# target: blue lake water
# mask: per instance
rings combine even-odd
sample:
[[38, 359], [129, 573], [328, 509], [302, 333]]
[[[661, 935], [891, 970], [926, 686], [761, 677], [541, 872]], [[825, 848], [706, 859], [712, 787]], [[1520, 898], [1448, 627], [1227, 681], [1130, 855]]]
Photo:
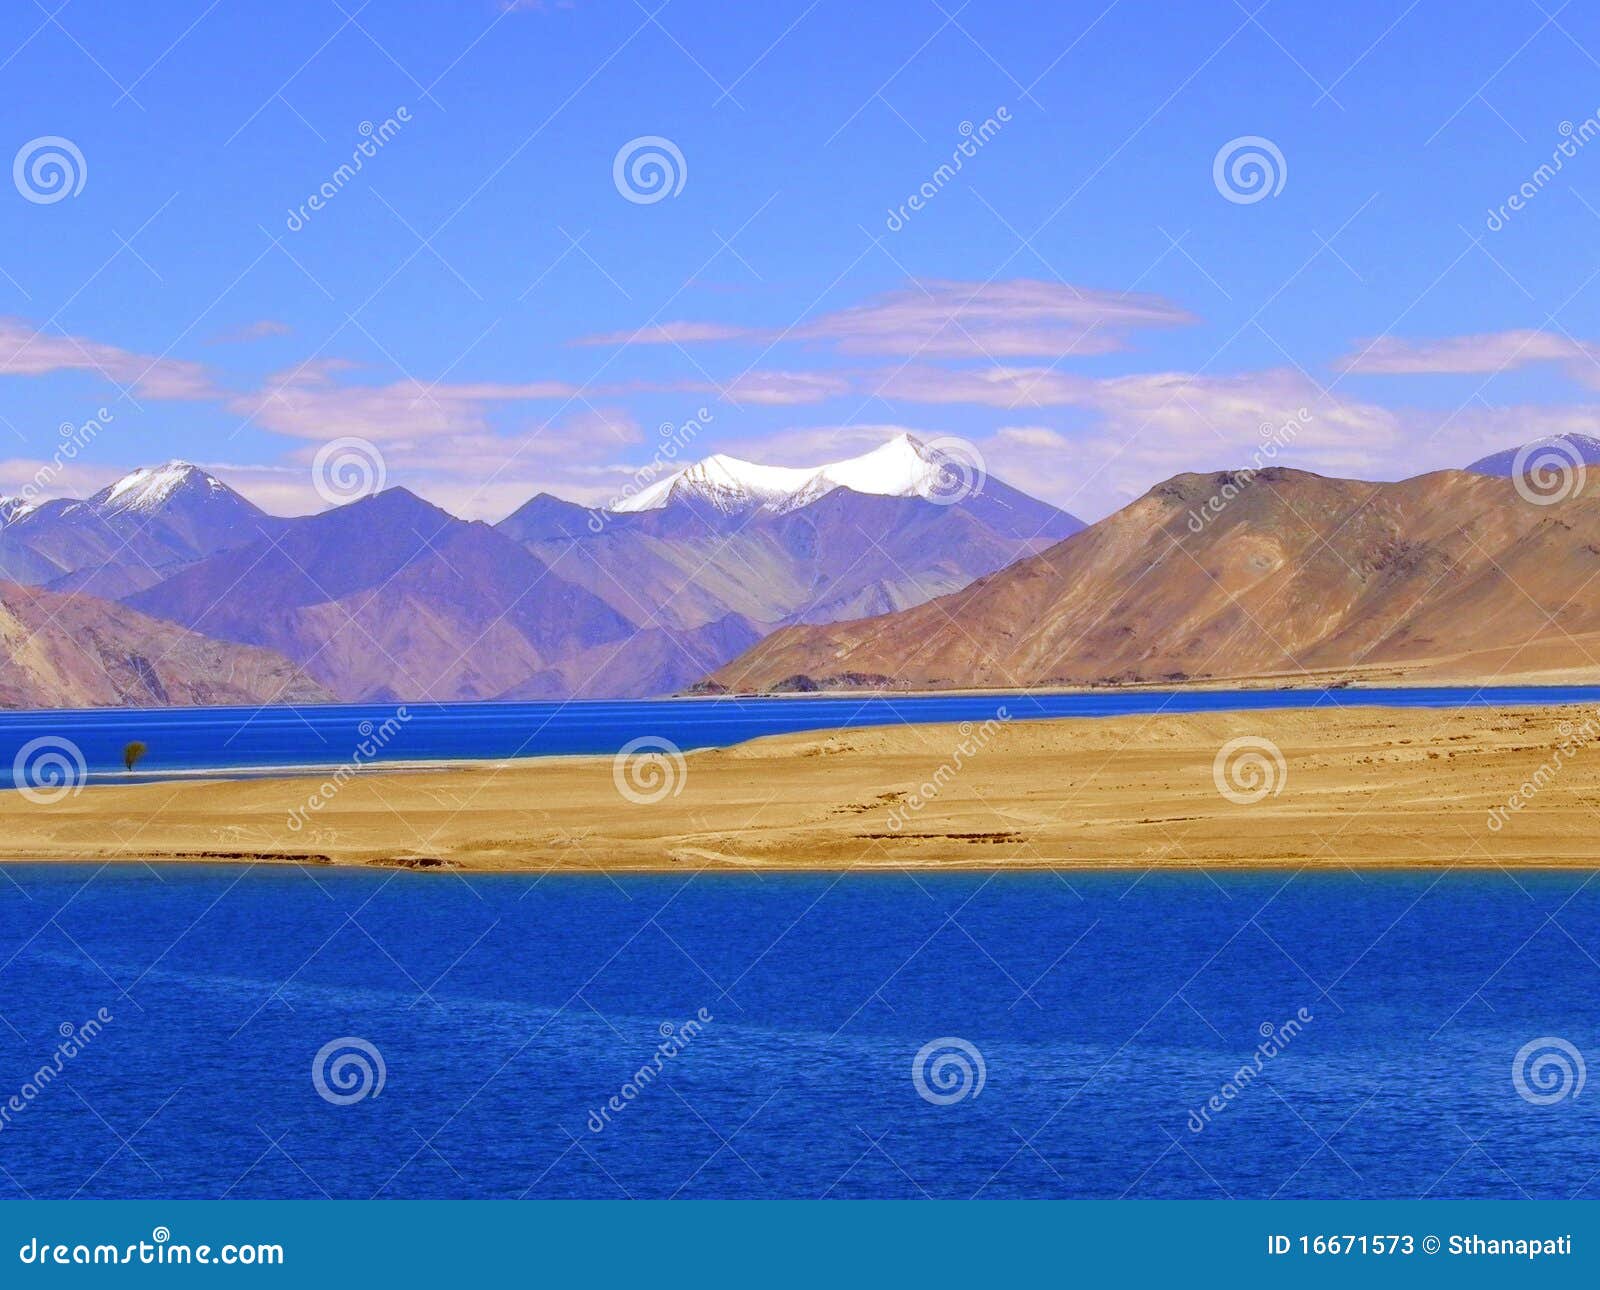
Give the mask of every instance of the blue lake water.
[[[1540, 1105], [1517, 1093], [1512, 1061], [1531, 1039], [1561, 1038], [1580, 1056], [1600, 1049], [1600, 888], [1582, 874], [737, 875], [539, 878], [283, 869], [11, 866], [0, 878], [0, 1150], [0, 1195], [186, 1197], [1030, 1196], [1557, 1197], [1595, 1194], [1600, 1101], [1593, 1090]], [[383, 1090], [344, 1106], [324, 1099], [312, 1079], [318, 1050], [340, 1037], [364, 1039], [383, 1060]], [[983, 1087], [943, 1106], [921, 1096], [913, 1058], [932, 1039], [962, 1039], [982, 1061]], [[81, 1025], [103, 1008], [111, 1019], [42, 1086], [33, 1074], [58, 1051], [63, 1023]], [[1241, 1084], [1267, 1026], [1304, 1016], [1288, 1040]], [[1189, 1117], [1229, 1083], [1235, 1091], [1196, 1133]], [[667, 1024], [685, 1041], [654, 1073]]]
[[[1372, 704], [1439, 707], [1554, 702], [1600, 703], [1600, 687], [1531, 687], [1526, 686], [1316, 690], [1209, 690], [833, 697], [791, 697], [405, 705], [406, 719], [368, 760], [394, 762], [568, 754], [611, 754], [640, 735], [668, 739], [685, 751], [789, 731], [916, 722], [985, 720], [1003, 706], [1016, 719]], [[340, 765], [351, 759], [358, 743], [396, 716], [395, 705], [317, 705], [308, 707], [116, 709], [0, 713], [0, 767], [14, 764], [19, 750], [35, 739], [69, 740], [80, 750], [92, 778], [122, 774], [123, 748], [133, 739], [149, 746], [140, 770], [153, 777], [205, 768], [265, 769], [301, 765]]]

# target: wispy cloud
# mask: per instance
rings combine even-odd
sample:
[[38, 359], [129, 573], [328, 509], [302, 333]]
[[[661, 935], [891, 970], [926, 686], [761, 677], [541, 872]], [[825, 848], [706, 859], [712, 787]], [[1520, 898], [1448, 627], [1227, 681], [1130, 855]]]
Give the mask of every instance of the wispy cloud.
[[1556, 332], [1533, 329], [1523, 329], [1426, 340], [1408, 340], [1387, 335], [1359, 344], [1355, 351], [1335, 362], [1338, 370], [1366, 374], [1491, 374], [1551, 361], [1566, 364], [1572, 377], [1600, 387], [1600, 344], [1584, 341]]
[[582, 387], [559, 381], [512, 383], [429, 383], [408, 379], [381, 385], [350, 384], [335, 379], [355, 368], [342, 360], [321, 360], [269, 376], [260, 389], [231, 399], [229, 408], [269, 430], [297, 438], [322, 441], [339, 434], [358, 435], [376, 442], [416, 442], [488, 430], [488, 410], [494, 405], [544, 400], [566, 401], [582, 396]]
[[85, 337], [62, 332], [46, 332], [17, 317], [0, 317], [0, 375], [37, 376], [73, 371], [95, 374], [118, 386], [129, 388], [139, 397], [160, 400], [200, 400], [218, 397], [218, 392], [205, 367], [190, 361], [141, 354]]
[[632, 331], [612, 332], [577, 338], [572, 344], [582, 346], [644, 345], [683, 345], [709, 342], [757, 339], [762, 333], [755, 329], [726, 324], [679, 321], [645, 326]]
[[781, 406], [812, 404], [843, 396], [852, 392], [857, 386], [848, 374], [810, 371], [754, 370], [734, 377], [721, 384], [704, 381], [690, 381], [633, 387], [714, 395], [738, 404]]
[[270, 319], [263, 319], [250, 323], [218, 332], [207, 338], [206, 344], [221, 344], [244, 343], [274, 337], [293, 335], [293, 328], [285, 323]]
[[737, 340], [768, 344], [790, 341], [826, 343], [847, 354], [966, 358], [1056, 357], [1070, 353], [1093, 355], [1125, 350], [1131, 330], [1186, 325], [1197, 320], [1175, 303], [1153, 294], [1110, 291], [1027, 279], [982, 284], [938, 279], [914, 282], [856, 305], [786, 327], [744, 327], [708, 322], [674, 321], [632, 331], [585, 337], [574, 343], [591, 345], [676, 344]]

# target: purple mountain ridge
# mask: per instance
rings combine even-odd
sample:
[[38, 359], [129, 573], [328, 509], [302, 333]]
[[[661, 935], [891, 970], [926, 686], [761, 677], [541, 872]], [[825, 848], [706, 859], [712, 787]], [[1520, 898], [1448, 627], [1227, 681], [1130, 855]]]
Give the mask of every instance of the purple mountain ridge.
[[940, 450], [905, 436], [859, 458], [808, 469], [772, 468], [716, 456], [686, 467], [608, 512], [540, 493], [498, 525], [464, 521], [398, 487], [319, 514], [296, 518], [271, 517], [202, 469], [179, 462], [137, 471], [89, 498], [32, 505], [0, 499], [0, 578], [122, 602], [135, 611], [216, 641], [271, 650], [338, 699], [359, 700], [635, 697], [678, 691], [719, 668], [783, 625], [820, 623], [907, 608], [960, 588], [1083, 528], [1077, 519], [995, 480], [951, 473]]

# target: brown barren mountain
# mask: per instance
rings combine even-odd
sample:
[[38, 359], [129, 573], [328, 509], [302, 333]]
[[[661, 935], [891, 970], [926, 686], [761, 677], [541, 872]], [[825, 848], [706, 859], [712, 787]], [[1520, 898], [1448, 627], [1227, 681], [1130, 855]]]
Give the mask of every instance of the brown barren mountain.
[[114, 603], [79, 594], [59, 594], [0, 581], [0, 708], [249, 704], [331, 701], [333, 696], [285, 658], [269, 650], [213, 640]]
[[1180, 475], [1078, 534], [954, 593], [898, 613], [822, 626], [793, 626], [773, 634], [710, 679], [733, 690], [766, 689], [798, 679], [827, 686], [888, 683], [909, 689], [1271, 679], [1276, 683], [1491, 678], [1574, 680], [1600, 678], [1600, 481], [1563, 499], [1540, 505], [1521, 497], [1510, 480], [1448, 470], [1390, 484], [1343, 480], [1272, 467], [1262, 471]]

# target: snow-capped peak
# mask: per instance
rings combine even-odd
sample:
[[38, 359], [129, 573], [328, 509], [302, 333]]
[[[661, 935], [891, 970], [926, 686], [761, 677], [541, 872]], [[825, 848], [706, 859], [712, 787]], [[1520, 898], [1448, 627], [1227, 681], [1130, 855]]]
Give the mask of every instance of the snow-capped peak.
[[31, 513], [37, 508], [20, 497], [0, 496], [0, 526], [12, 523]]
[[722, 454], [716, 454], [673, 473], [619, 503], [616, 510], [634, 512], [659, 509], [674, 501], [696, 500], [707, 502], [728, 513], [779, 503], [807, 484], [813, 475], [809, 470], [760, 465]]
[[210, 493], [226, 493], [226, 486], [191, 463], [175, 460], [161, 466], [140, 468], [125, 476], [91, 499], [100, 509], [114, 513], [129, 512], [148, 512], [158, 509], [180, 489], [197, 484]]
[[709, 504], [728, 514], [757, 510], [780, 513], [806, 506], [842, 486], [858, 493], [882, 496], [914, 496], [936, 491], [945, 470], [940, 454], [909, 434], [901, 433], [868, 453], [842, 461], [801, 468], [761, 465], [718, 453], [667, 476], [616, 505], [618, 512], [656, 511], [674, 502], [695, 501]]

